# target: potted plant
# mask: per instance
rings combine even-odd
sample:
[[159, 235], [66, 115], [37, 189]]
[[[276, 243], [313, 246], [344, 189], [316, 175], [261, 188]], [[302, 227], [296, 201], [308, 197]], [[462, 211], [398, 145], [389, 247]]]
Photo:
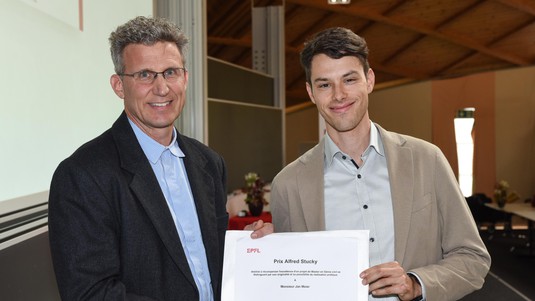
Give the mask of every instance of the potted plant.
[[265, 182], [259, 177], [257, 173], [249, 172], [245, 177], [246, 186], [242, 190], [246, 195], [245, 202], [248, 206], [250, 214], [254, 216], [258, 216], [262, 213], [264, 205], [267, 205], [268, 203], [264, 196], [269, 190], [265, 188]]
[[509, 187], [509, 185], [507, 181], [501, 180], [501, 181], [496, 183], [494, 188], [494, 196], [495, 200], [500, 208], [502, 208], [505, 206], [507, 199], [507, 194]]

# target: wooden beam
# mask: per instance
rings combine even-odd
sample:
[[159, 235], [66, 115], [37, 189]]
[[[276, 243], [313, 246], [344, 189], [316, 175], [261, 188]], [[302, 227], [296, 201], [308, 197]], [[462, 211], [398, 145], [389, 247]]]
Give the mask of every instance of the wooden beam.
[[535, 16], [535, 2], [532, 0], [493, 0], [495, 1], [503, 4], [516, 9], [530, 14]]
[[253, 7], [258, 7], [275, 6], [282, 6], [283, 4], [283, 0], [253, 0]]
[[[290, 3], [323, 10], [327, 10], [346, 15], [368, 19], [423, 34], [447, 41], [451, 43], [455, 44], [481, 52], [489, 56], [493, 57], [518, 65], [531, 65], [530, 61], [512, 54], [494, 50], [482, 44], [468, 36], [458, 33], [442, 31], [437, 31], [435, 27], [429, 26], [428, 24], [412, 19], [408, 19], [397, 17], [392, 17], [386, 16], [363, 5], [352, 5], [348, 6], [332, 5], [327, 4], [325, 0], [286, 0], [287, 3]], [[519, 2], [521, 0], [509, 0]]]
[[221, 37], [217, 37], [209, 36], [207, 40], [209, 44], [215, 44], [231, 46], [249, 47], [250, 49], [252, 46], [252, 40], [248, 38], [242, 39], [225, 38]]

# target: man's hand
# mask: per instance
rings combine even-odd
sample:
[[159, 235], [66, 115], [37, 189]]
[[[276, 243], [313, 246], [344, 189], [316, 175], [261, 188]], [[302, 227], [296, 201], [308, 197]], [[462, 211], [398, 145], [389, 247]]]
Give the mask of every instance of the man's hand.
[[272, 223], [266, 223], [261, 220], [259, 220], [251, 224], [245, 226], [244, 230], [250, 230], [255, 231], [251, 234], [251, 238], [255, 239], [263, 237], [274, 232], [274, 227]]
[[397, 295], [402, 300], [411, 300], [421, 295], [422, 292], [420, 284], [412, 277], [408, 275], [398, 262], [390, 262], [374, 266], [362, 272], [360, 276], [364, 285], [369, 284], [369, 290], [374, 296]]

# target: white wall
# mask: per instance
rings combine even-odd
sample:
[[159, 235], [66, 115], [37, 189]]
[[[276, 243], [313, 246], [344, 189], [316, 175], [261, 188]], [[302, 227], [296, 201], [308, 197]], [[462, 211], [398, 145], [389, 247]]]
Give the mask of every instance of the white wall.
[[[111, 126], [122, 110], [123, 104], [110, 88], [109, 78], [113, 71], [108, 42], [109, 34], [119, 25], [137, 15], [152, 15], [152, 0], [88, 0], [84, 1], [62, 0], [37, 1], [21, 0], [1, 0], [0, 5], [0, 34], [2, 41], [0, 48], [0, 152], [0, 202], [48, 190], [52, 174], [59, 163], [83, 143], [96, 136]], [[68, 21], [79, 16], [78, 7], [46, 4], [62, 2], [83, 2], [83, 31]]]

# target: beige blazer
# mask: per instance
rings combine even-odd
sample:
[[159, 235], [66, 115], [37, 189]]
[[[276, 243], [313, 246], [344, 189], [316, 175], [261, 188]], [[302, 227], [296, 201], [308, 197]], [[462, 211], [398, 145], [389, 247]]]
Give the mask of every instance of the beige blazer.
[[[427, 300], [456, 300], [469, 293], [482, 287], [486, 275], [490, 267], [491, 259], [480, 237], [472, 216], [448, 162], [438, 147], [419, 139], [387, 131], [377, 125], [385, 150], [390, 181], [393, 205], [395, 234], [395, 259], [408, 271], [414, 272], [421, 278], [426, 291]], [[273, 180], [271, 194], [271, 209], [276, 232], [300, 232], [325, 230], [323, 189], [324, 143], [323, 138], [319, 144], [283, 169]]]

